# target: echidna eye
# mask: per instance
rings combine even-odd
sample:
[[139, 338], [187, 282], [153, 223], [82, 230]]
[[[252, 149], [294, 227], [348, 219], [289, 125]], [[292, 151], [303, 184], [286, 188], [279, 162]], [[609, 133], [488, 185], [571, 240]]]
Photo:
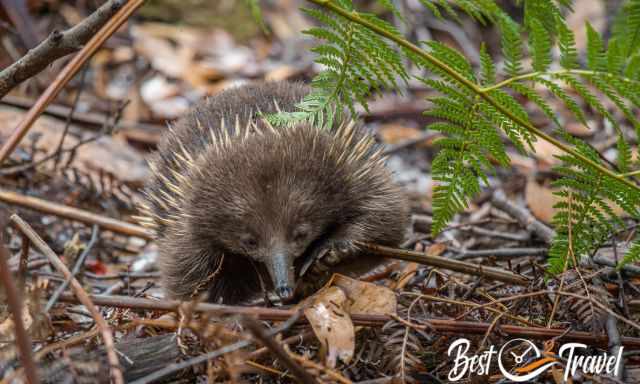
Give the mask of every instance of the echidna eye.
[[256, 248], [257, 246], [257, 241], [255, 238], [251, 237], [246, 237], [242, 240], [244, 247], [249, 248]]
[[296, 229], [298, 230], [294, 231], [294, 241], [299, 242], [306, 240], [308, 233], [309, 232], [304, 229]]

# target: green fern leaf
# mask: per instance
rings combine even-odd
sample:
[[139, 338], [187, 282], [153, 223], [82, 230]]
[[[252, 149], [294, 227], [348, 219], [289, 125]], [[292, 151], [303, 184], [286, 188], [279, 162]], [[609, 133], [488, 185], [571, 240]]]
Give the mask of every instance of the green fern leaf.
[[502, 37], [501, 41], [506, 71], [509, 76], [516, 76], [522, 72], [522, 62], [523, 56], [522, 49], [523, 45], [521, 37], [520, 28], [518, 24], [505, 14], [500, 14], [498, 17], [498, 23], [501, 31]]
[[574, 69], [579, 67], [578, 62], [578, 55], [575, 43], [575, 37], [572, 31], [561, 17], [557, 17], [556, 19], [558, 31], [558, 45], [560, 52], [560, 65], [565, 69]]
[[626, 265], [640, 262], [640, 241], [635, 240], [629, 249], [626, 253], [623, 259], [619, 264], [617, 268], [620, 269]]
[[538, 19], [531, 19], [529, 22], [529, 35], [532, 60], [532, 66], [535, 71], [545, 72], [551, 63], [551, 40], [548, 31]]
[[496, 82], [496, 72], [493, 60], [487, 51], [486, 46], [483, 42], [480, 48], [481, 75], [481, 83], [484, 85], [492, 84]]
[[586, 22], [587, 36], [587, 64], [590, 69], [597, 71], [607, 71], [607, 61], [605, 55], [604, 44], [600, 35], [591, 25], [589, 22]]

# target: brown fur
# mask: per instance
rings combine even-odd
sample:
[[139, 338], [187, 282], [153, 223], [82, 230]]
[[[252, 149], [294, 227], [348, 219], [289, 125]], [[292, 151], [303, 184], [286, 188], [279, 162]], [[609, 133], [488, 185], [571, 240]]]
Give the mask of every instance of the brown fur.
[[153, 163], [154, 175], [147, 187], [148, 201], [145, 208], [148, 217], [147, 224], [156, 231], [164, 286], [171, 297], [187, 299], [199, 289], [209, 289], [211, 301], [238, 302], [261, 290], [261, 279], [267, 288], [273, 288], [263, 266], [274, 253], [288, 254], [298, 267], [301, 259], [322, 249], [345, 248], [353, 251], [357, 241], [396, 245], [403, 239], [408, 214], [406, 197], [394, 183], [384, 165], [384, 158], [370, 136], [357, 126], [345, 125], [324, 131], [304, 124], [288, 128], [273, 128], [257, 117], [258, 111], [267, 114], [281, 110], [294, 110], [294, 105], [310, 90], [301, 84], [281, 82], [247, 86], [226, 91], [205, 101], [177, 122], [170, 133], [163, 138]]

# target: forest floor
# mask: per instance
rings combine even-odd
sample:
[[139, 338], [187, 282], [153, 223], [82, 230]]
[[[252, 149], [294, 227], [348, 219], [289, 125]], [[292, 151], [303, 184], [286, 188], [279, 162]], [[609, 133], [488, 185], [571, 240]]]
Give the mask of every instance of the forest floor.
[[[423, 128], [434, 120], [423, 114], [434, 91], [410, 79], [402, 96], [389, 92], [372, 101], [360, 118], [386, 149], [389, 167], [411, 197], [412, 230], [400, 248], [370, 247], [366, 251], [381, 258], [377, 267], [363, 271], [359, 265], [343, 267], [325, 287], [300, 304], [232, 306], [166, 300], [160, 285], [156, 263], [158, 248], [149, 232], [134, 220], [144, 184], [150, 172], [146, 159], [153, 153], [166, 126], [202, 98], [239, 84], [265, 80], [310, 81], [320, 68], [313, 60], [311, 40], [299, 32], [313, 25], [300, 11], [298, 1], [272, 2], [263, 9], [263, 22], [272, 33], [265, 35], [244, 2], [222, 1], [215, 6], [193, 1], [191, 8], [169, 0], [144, 7], [112, 35], [68, 82], [62, 83], [58, 96], [41, 111], [9, 158], [0, 164], [0, 261], [0, 378], [8, 384], [36, 376], [43, 382], [221, 382], [434, 383], [454, 381], [473, 383], [503, 382], [505, 378], [494, 357], [490, 366], [456, 364], [454, 343], [469, 344], [468, 357], [505, 348], [503, 364], [522, 367], [517, 360], [534, 342], [539, 352], [518, 375], [534, 371], [536, 358], [550, 357], [554, 365], [535, 378], [539, 382], [562, 382], [567, 361], [557, 357], [559, 347], [572, 341], [588, 345], [585, 355], [623, 356], [617, 376], [601, 377], [578, 373], [568, 380], [575, 382], [640, 382], [640, 266], [615, 267], [627, 244], [614, 237], [595, 254], [555, 277], [546, 273], [547, 254], [554, 234], [551, 223], [557, 198], [552, 185], [557, 152], [543, 142], [535, 143], [536, 153], [523, 154], [510, 147], [511, 167], [491, 176], [487, 188], [438, 235], [431, 234], [432, 161], [438, 148], [433, 142], [440, 136]], [[6, 68], [54, 30], [63, 30], [82, 22], [92, 11], [85, 1], [35, 2], [0, 1], [0, 68]], [[47, 65], [44, 71], [0, 97], [0, 147], [5, 143], [39, 105], [38, 99], [71, 60], [72, 55]], [[446, 23], [429, 15], [415, 13], [419, 27], [406, 33], [414, 40], [436, 39], [469, 54], [472, 64], [478, 64], [475, 48], [484, 40], [494, 56], [500, 55], [494, 30], [471, 23]], [[584, 139], [606, 157], [615, 157], [616, 139], [613, 128], [593, 111], [588, 113], [591, 130], [565, 116], [567, 131]], [[609, 26], [608, 9], [598, 1], [576, 9], [569, 22], [579, 26], [587, 19], [602, 32]], [[577, 33], [578, 49], [585, 49], [584, 37]], [[533, 121], [545, 121], [528, 105]], [[372, 12], [385, 11], [370, 4]]]

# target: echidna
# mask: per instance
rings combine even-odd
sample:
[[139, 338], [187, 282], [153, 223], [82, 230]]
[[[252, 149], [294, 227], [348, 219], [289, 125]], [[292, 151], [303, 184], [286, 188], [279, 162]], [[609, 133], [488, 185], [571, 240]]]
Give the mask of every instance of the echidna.
[[385, 159], [373, 138], [353, 122], [337, 124], [333, 129], [320, 129], [304, 123], [289, 127], [273, 127], [261, 117], [282, 110], [291, 111], [310, 89], [300, 83], [270, 82], [227, 90], [201, 103], [174, 124], [163, 138], [151, 163], [153, 175], [145, 190], [148, 200], [143, 208], [147, 216], [146, 225], [155, 230], [160, 251], [160, 267], [164, 286], [170, 297], [186, 299], [207, 288], [210, 301], [230, 303], [242, 301], [266, 289], [274, 289], [283, 300], [292, 298], [296, 275], [303, 262], [328, 249], [357, 254], [357, 243], [362, 241], [396, 246], [403, 238], [408, 215], [407, 198], [394, 183], [384, 163]]

